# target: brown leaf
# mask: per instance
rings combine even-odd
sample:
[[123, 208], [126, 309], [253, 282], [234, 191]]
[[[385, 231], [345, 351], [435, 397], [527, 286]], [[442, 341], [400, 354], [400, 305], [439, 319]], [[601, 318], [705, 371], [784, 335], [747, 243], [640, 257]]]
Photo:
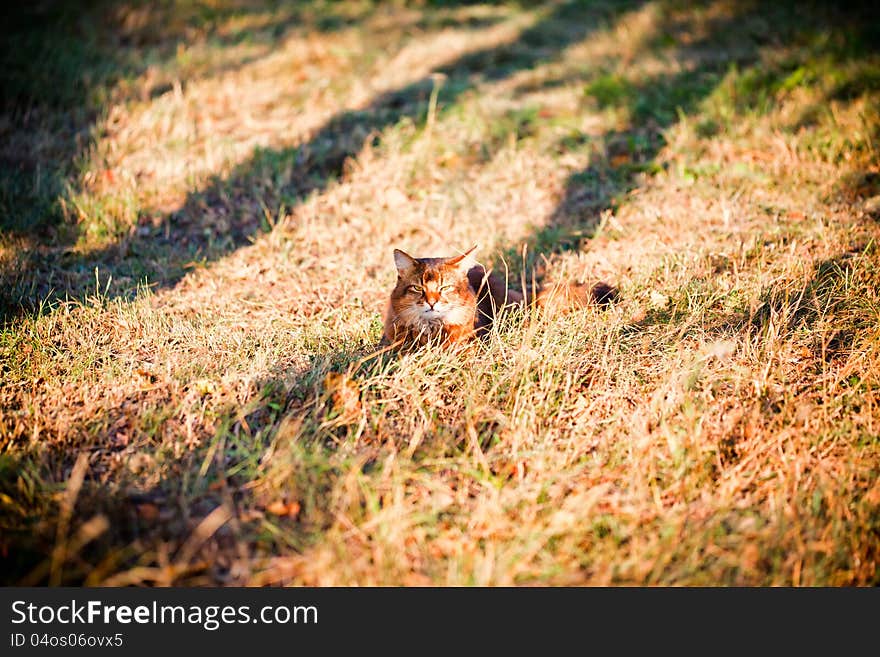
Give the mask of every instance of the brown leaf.
[[285, 517], [296, 518], [300, 511], [300, 504], [296, 501], [286, 503], [281, 500], [277, 500], [266, 506], [266, 511], [274, 515]]
[[278, 500], [273, 502], [266, 506], [266, 511], [275, 515], [286, 515], [287, 505], [282, 500]]

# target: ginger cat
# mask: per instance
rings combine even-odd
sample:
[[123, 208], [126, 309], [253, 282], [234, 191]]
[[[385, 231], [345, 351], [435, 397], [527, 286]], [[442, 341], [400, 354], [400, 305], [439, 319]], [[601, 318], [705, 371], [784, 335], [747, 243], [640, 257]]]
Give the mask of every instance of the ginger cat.
[[538, 289], [534, 297], [508, 288], [503, 276], [487, 271], [473, 259], [474, 246], [462, 255], [449, 257], [415, 258], [398, 249], [394, 249], [394, 258], [398, 273], [397, 283], [391, 294], [384, 321], [384, 342], [394, 346], [423, 345], [436, 339], [443, 345], [462, 344], [488, 329], [495, 317], [508, 308], [522, 306], [533, 301], [535, 305], [553, 312], [565, 312], [592, 302], [607, 303], [617, 298], [617, 290], [606, 283], [597, 283], [591, 288], [578, 284], [554, 285]]

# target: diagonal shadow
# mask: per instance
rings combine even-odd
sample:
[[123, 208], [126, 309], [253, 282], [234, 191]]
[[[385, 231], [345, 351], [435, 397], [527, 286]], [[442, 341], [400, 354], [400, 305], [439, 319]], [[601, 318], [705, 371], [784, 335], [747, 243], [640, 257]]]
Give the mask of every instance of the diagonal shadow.
[[[182, 208], [166, 216], [152, 234], [138, 233], [114, 247], [83, 257], [71, 256], [38, 264], [27, 276], [39, 279], [38, 296], [54, 289], [54, 294], [82, 294], [78, 279], [100, 265], [118, 280], [143, 276], [156, 285], [174, 285], [184, 273], [184, 264], [194, 259], [215, 259], [245, 244], [260, 228], [260, 203], [295, 203], [341, 175], [344, 162], [361, 150], [369, 136], [404, 118], [423, 121], [433, 83], [430, 75], [377, 98], [364, 110], [344, 112], [332, 119], [301, 147], [260, 151], [226, 179], [217, 179], [204, 190], [191, 194]], [[439, 102], [451, 104], [460, 94], [486, 80], [502, 80], [520, 70], [533, 67], [558, 56], [565, 47], [580, 40], [608, 18], [637, 4], [625, 2], [611, 10], [602, 5], [598, 10], [582, 3], [554, 3], [543, 18], [520, 35], [516, 42], [471, 53], [436, 70], [448, 77]], [[106, 495], [101, 488], [92, 487], [93, 496], [87, 506], [111, 517], [116, 525], [111, 543], [138, 538], [139, 522], [133, 515], [131, 499]], [[17, 551], [15, 571], [3, 574], [16, 580], [37, 563], [52, 539], [22, 524], [27, 520], [15, 519], [21, 529], [10, 546]], [[70, 447], [51, 444], [35, 460], [57, 472], [72, 459]], [[180, 481], [159, 482], [161, 499], [180, 496]], [[267, 171], [286, 171], [282, 179], [271, 178], [271, 185], [261, 185]], [[204, 218], [228, 214], [223, 231]], [[109, 412], [105, 425], [112, 426], [126, 408], [121, 407]], [[12, 473], [22, 469], [21, 464], [13, 463], [7, 469]], [[217, 502], [215, 494], [207, 494], [204, 503]], [[111, 544], [96, 548], [95, 559], [102, 549], [113, 549]], [[25, 300], [20, 297], [11, 300], [20, 308]], [[115, 292], [124, 295], [128, 290], [121, 286]], [[257, 422], [266, 423], [274, 420], [262, 418]]]
[[[746, 1], [733, 2], [729, 15], [710, 21], [700, 39], [675, 47], [666, 55], [683, 64], [678, 74], [653, 76], [633, 82], [621, 75], [606, 74], [591, 78], [573, 75], [543, 81], [544, 89], [580, 82], [599, 109], [612, 108], [624, 111], [629, 118], [627, 127], [582, 140], [578, 147], [590, 147], [590, 165], [568, 177], [562, 199], [543, 225], [535, 228], [526, 240], [528, 257], [522, 262], [522, 243], [510, 247], [504, 252], [505, 261], [511, 263], [516, 280], [521, 268], [536, 270], [539, 284], [544, 267], [537, 261], [567, 251], [585, 248], [598, 229], [604, 211], [614, 211], [624, 200], [626, 195], [662, 169], [656, 158], [665, 144], [664, 131], [699, 108], [700, 104], [721, 86], [730, 71], [748, 70], [733, 91], [738, 111], [756, 111], [773, 104], [774, 95], [802, 71], [806, 63], [795, 57], [767, 66], [763, 55], [765, 48], [808, 47], [814, 60], [841, 63], [880, 50], [880, 12], [876, 3], [864, 2], [846, 6], [822, 2], [757, 4]], [[678, 7], [673, 1], [658, 3], [665, 17], [655, 28], [655, 41], [674, 41], [688, 20], [667, 10]], [[876, 87], [876, 81], [843, 77], [830, 97]], [[711, 122], [697, 128], [710, 134], [717, 129]], [[569, 148], [571, 136], [560, 141], [560, 150]], [[642, 48], [658, 47], [658, 43], [647, 42]]]
[[[4, 47], [0, 54], [0, 105], [5, 141], [0, 148], [0, 231], [66, 243], [75, 237], [75, 231], [63, 231], [63, 217], [58, 202], [80, 156], [87, 150], [97, 118], [106, 110], [108, 89], [144, 74], [149, 67], [158, 77], [145, 91], [152, 98], [172, 89], [170, 82], [162, 80], [162, 68], [175, 60], [181, 47], [200, 43], [223, 50], [247, 42], [257, 52], [203, 63], [179, 83], [184, 86], [202, 77], [237, 69], [269, 53], [294, 30], [329, 32], [347, 27], [368, 14], [366, 10], [356, 17], [340, 15], [324, 8], [322, 15], [314, 16], [313, 2], [303, 2], [281, 8], [262, 21], [272, 8], [254, 0], [198, 7], [171, 3], [121, 2], [117, 0], [57, 1], [15, 4], [6, 15], [2, 31]], [[220, 30], [221, 24], [235, 18], [242, 27]], [[123, 98], [132, 92], [122, 90]]]
[[[63, 282], [64, 268], [75, 276], [77, 266], [89, 269], [99, 263], [120, 275], [139, 270], [158, 284], [173, 285], [183, 273], [182, 264], [196, 257], [216, 258], [241, 246], [259, 229], [259, 199], [295, 203], [305, 195], [326, 186], [335, 177], [341, 175], [344, 161], [356, 153], [372, 133], [405, 117], [423, 120], [432, 83], [429, 77], [378, 98], [364, 111], [341, 113], [321, 129], [301, 148], [261, 151], [226, 180], [217, 180], [204, 191], [192, 194], [183, 208], [166, 216], [156, 234], [136, 236], [115, 248], [64, 262], [57, 280]], [[712, 25], [700, 42], [675, 50], [677, 56], [691, 60], [693, 67], [676, 75], [659, 75], [634, 83], [621, 82], [619, 92], [607, 93], [612, 81], [590, 87], [597, 102], [613, 104], [630, 111], [631, 120], [628, 128], [606, 133], [594, 163], [569, 178], [564, 196], [546, 224], [530, 236], [539, 252], [552, 253], [579, 246], [592, 234], [603, 210], [613, 208], [619, 195], [639, 185], [643, 173], [649, 173], [662, 144], [662, 130], [696, 108], [715, 88], [732, 63], [745, 67], [761, 63], [760, 50], [771, 38], [760, 35], [719, 58], [713, 49], [736, 21], [773, 15], [769, 9], [739, 4], [736, 14]], [[541, 55], [519, 52], [516, 43], [470, 54], [440, 69], [450, 78], [440, 99], [447, 104], [480, 81], [504, 78], [525, 67], [534, 66], [559, 53], [563, 45], [555, 41], [543, 47]], [[546, 20], [555, 22], [554, 34], [569, 34], [567, 44], [587, 34], [583, 26], [572, 25], [573, 16], [594, 15], [576, 4], [557, 6]], [[94, 505], [114, 518], [126, 519], [125, 500], [116, 501], [98, 491]], [[219, 208], [230, 214], [228, 233], [214, 230], [204, 219], [194, 219], [207, 210], [219, 214]], [[142, 263], [156, 253], [177, 268], [164, 273]], [[289, 174], [267, 186], [259, 187], [267, 171], [288, 170]], [[162, 481], [162, 495], [172, 498], [179, 492], [179, 481]], [[135, 518], [129, 529], [120, 530], [127, 541], [140, 530]], [[69, 462], [70, 454], [58, 447], [51, 459]], [[277, 421], [270, 416], [253, 419], [255, 428]], [[208, 493], [205, 500], [218, 504], [220, 496]], [[534, 34], [535, 43], [546, 43], [545, 36]], [[77, 283], [73, 279], [66, 289], [75, 293]], [[821, 21], [818, 14], [805, 24], [814, 25]], [[284, 403], [286, 391], [282, 391], [279, 402]], [[36, 536], [37, 549], [45, 547]], [[518, 43], [530, 37], [528, 30]], [[776, 84], [772, 75], [767, 84]]]
[[[0, 315], [7, 318], [36, 307], [45, 297], [82, 296], [87, 285], [94, 286], [94, 271], [97, 266], [115, 282], [108, 290], [109, 295], [132, 294], [138, 282], [146, 280], [150, 286], [164, 287], [174, 285], [185, 274], [185, 265], [194, 261], [213, 261], [249, 243], [262, 226], [263, 206], [290, 208], [343, 174], [343, 163], [361, 150], [367, 140], [405, 118], [424, 123], [436, 73], [447, 77], [439, 93], [438, 102], [449, 106], [463, 93], [485, 81], [498, 81], [557, 58], [565, 48], [584, 39], [594, 30], [642, 3], [635, 1], [611, 5], [576, 2], [554, 2], [545, 7], [540, 18], [512, 42], [471, 52], [442, 66], [417, 81], [378, 96], [364, 109], [341, 112], [316, 131], [306, 143], [297, 147], [258, 150], [250, 161], [238, 166], [229, 177], [212, 180], [203, 190], [191, 193], [181, 207], [148, 226], [144, 226], [114, 245], [85, 255], [49, 253], [45, 257], [33, 256], [27, 267], [7, 274], [0, 295]], [[266, 177], [267, 170], [283, 174]]]

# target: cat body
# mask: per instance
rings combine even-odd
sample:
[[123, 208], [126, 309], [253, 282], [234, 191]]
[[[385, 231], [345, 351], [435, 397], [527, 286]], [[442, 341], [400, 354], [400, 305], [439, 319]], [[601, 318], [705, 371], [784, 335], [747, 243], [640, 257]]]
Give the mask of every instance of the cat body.
[[384, 320], [384, 342], [395, 346], [422, 345], [435, 340], [447, 346], [467, 342], [488, 329], [497, 315], [506, 309], [524, 306], [533, 300], [535, 305], [556, 312], [562, 312], [585, 305], [591, 301], [603, 303], [612, 299], [617, 291], [603, 282], [590, 289], [578, 284], [555, 285], [538, 289], [532, 296], [508, 288], [505, 279], [496, 273], [487, 271], [472, 258], [474, 247], [462, 255], [445, 258], [415, 258], [395, 248], [394, 255], [398, 278], [389, 300]]

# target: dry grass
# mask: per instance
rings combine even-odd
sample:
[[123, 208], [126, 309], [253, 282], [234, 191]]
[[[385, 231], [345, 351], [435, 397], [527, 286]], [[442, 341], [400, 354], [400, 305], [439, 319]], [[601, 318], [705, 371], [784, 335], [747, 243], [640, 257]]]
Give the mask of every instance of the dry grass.
[[[19, 29], [21, 75], [4, 77], [0, 266], [4, 322], [0, 338], [0, 546], [6, 583], [103, 584], [508, 585], [513, 584], [876, 585], [880, 543], [880, 157], [880, 58], [874, 10], [716, 2], [688, 8], [666, 1], [531, 4], [337, 3], [259, 4], [239, 0], [198, 5], [117, 3]], [[485, 263], [508, 269], [513, 282], [532, 276], [610, 280], [622, 289], [619, 303], [559, 318], [514, 317], [463, 353], [376, 354], [382, 307], [393, 282], [392, 248], [420, 255], [449, 254], [478, 241]], [[54, 70], [73, 71], [69, 89], [26, 68], [47, 33], [63, 46]]]

